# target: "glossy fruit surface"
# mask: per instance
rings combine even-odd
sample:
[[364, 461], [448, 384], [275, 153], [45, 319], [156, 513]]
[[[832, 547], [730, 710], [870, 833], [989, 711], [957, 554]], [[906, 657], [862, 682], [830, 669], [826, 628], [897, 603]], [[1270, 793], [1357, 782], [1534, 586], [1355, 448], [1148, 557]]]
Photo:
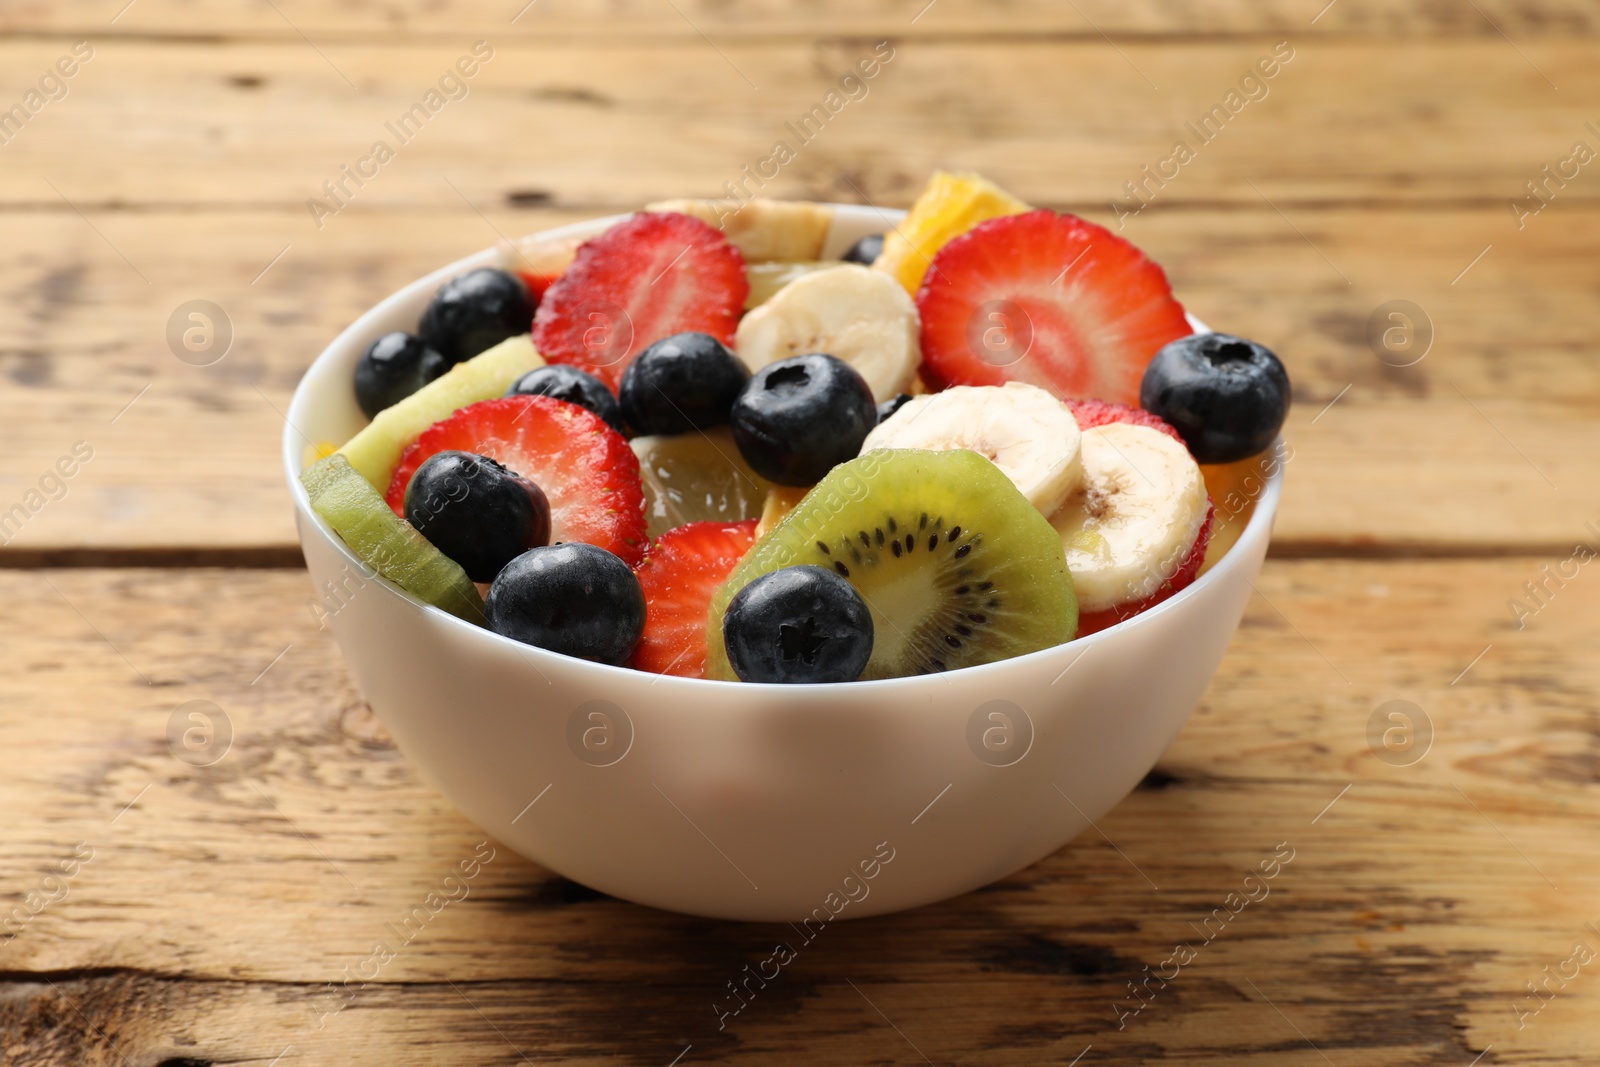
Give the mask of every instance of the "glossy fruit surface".
[[528, 372], [510, 386], [505, 395], [541, 395], [579, 405], [597, 414], [617, 432], [623, 433], [624, 427], [617, 398], [606, 384], [594, 375], [568, 365], [552, 364]]
[[1234, 462], [1265, 451], [1275, 440], [1287, 416], [1291, 398], [1288, 375], [1277, 355], [1258, 343], [1225, 334], [1207, 333], [1180, 338], [1161, 348], [1144, 373], [1140, 394], [1141, 406], [1174, 426], [1199, 462], [1210, 464]]
[[1077, 216], [1038, 211], [990, 220], [948, 243], [938, 254], [916, 299], [922, 321], [923, 374], [933, 388], [956, 384], [991, 385], [1016, 380], [1044, 387], [1060, 398], [1094, 398], [1127, 405], [1137, 404], [1144, 368], [1164, 344], [1191, 331], [1161, 268], [1122, 238]]
[[929, 272], [931, 258], [950, 241], [987, 220], [1030, 211], [1030, 206], [977, 174], [935, 172], [905, 218], [885, 234], [883, 253], [874, 262], [874, 269], [886, 272], [900, 281], [909, 294], [915, 295]]
[[438, 549], [461, 565], [473, 582], [490, 582], [508, 561], [527, 550], [550, 542], [550, 509], [541, 488], [492, 460], [466, 451], [444, 451], [433, 454], [416, 470], [405, 491], [405, 518]]
[[639, 352], [661, 338], [688, 331], [705, 333], [730, 344], [749, 289], [742, 256], [722, 234], [697, 218], [675, 213], [636, 213], [580, 246], [571, 265], [546, 291], [534, 320], [533, 341], [547, 362], [569, 364], [594, 373], [615, 390], [629, 361]]
[[637, 459], [625, 440], [590, 410], [545, 396], [519, 396], [486, 400], [463, 408], [421, 434], [404, 452], [389, 484], [388, 503], [403, 515], [405, 489], [416, 470], [437, 451], [456, 450], [486, 456], [538, 485], [548, 498], [551, 514], [551, 541], [592, 543], [618, 555], [631, 566], [641, 558], [646, 544], [642, 490]]
[[727, 424], [729, 412], [751, 374], [742, 362], [719, 339], [703, 333], [687, 332], [666, 337], [649, 345], [630, 362], [622, 375], [619, 393], [621, 411], [626, 422], [641, 434], [675, 434]]
[[706, 633], [708, 605], [713, 594], [755, 540], [756, 519], [739, 522], [695, 522], [672, 529], [654, 540], [635, 572], [646, 600], [646, 625], [631, 662], [635, 668], [647, 672], [703, 679], [707, 647]]
[[[432, 604], [468, 621], [482, 622], [484, 605], [478, 591], [459, 564], [448, 558], [391, 510], [361, 474], [352, 468], [345, 456], [336, 452], [300, 472], [299, 477], [307, 492], [311, 506], [370, 570], [366, 577], [377, 573], [426, 603]], [[362, 585], [342, 585], [347, 594], [360, 589]]]
[[[953, 779], [954, 786], [910, 829], [917, 858], [896, 838], [899, 856], [843, 916], [865, 917], [915, 907], [975, 889], [1060, 848], [1137, 786], [1198, 705], [1253, 592], [1285, 469], [1280, 465], [1245, 537], [1206, 581], [1110, 633], [963, 674], [813, 690], [806, 686], [763, 687], [674, 679], [543, 654], [460, 624], [386, 588], [366, 588], [330, 621], [354, 678], [405, 756], [495, 843], [617, 898], [703, 917], [773, 923], [808, 915], [873, 846], [862, 844], [861, 827], [906, 825]], [[298, 490], [304, 440], [341, 440], [359, 414], [347, 394], [354, 362], [375, 333], [412, 324], [435, 285], [413, 284], [383, 304], [384, 322], [341, 338], [312, 368], [289, 411], [282, 450], [308, 566], [318, 588], [343, 580], [356, 563]], [[638, 739], [622, 762], [604, 770], [577, 765], [561, 736], [574, 709], [601, 694], [632, 715]], [[1032, 746], [1022, 732], [1012, 754], [1022, 763], [1002, 770], [972, 757], [960, 740], [978, 702], [1009, 700], [1032, 715]], [[884, 224], [871, 208], [837, 207], [847, 242]], [[661, 797], [677, 802], [761, 887], [757, 893]], [[1059, 818], [1041, 818], [1040, 767], [1071, 796], [1082, 815], [1046, 786]], [[928, 784], [929, 750], [950, 773]], [[552, 834], [551, 812], [570, 814], [571, 824]], [[558, 784], [524, 815], [527, 805], [552, 778]], [[970, 816], [944, 823], [953, 800]]]
[[635, 437], [629, 444], [639, 460], [649, 537], [654, 538], [685, 524], [706, 521], [731, 523], [760, 517], [771, 483], [754, 472], [743, 458], [727, 426], [694, 433]]
[[510, 338], [489, 351], [456, 366], [401, 401], [383, 410], [339, 449], [379, 493], [385, 492], [403, 450], [431, 425], [470, 403], [501, 396], [510, 384], [527, 371], [544, 365], [527, 337]]
[[533, 300], [524, 282], [514, 274], [494, 268], [481, 268], [445, 282], [421, 317], [418, 333], [426, 343], [437, 351], [452, 365], [469, 359], [511, 337], [529, 332], [534, 312]]
[[446, 372], [451, 365], [444, 357], [413, 335], [398, 331], [380, 336], [366, 349], [356, 367], [353, 377], [354, 390], [359, 406], [369, 419], [408, 396]]
[[[852, 582], [868, 606], [874, 622], [874, 649], [862, 677], [872, 679], [942, 672], [1025, 654], [1071, 640], [1077, 625], [1076, 598], [1057, 533], [995, 465], [972, 451], [886, 450], [872, 451], [837, 467], [745, 555], [711, 602], [711, 619], [716, 623], [737, 592], [763, 574], [797, 564], [819, 565]], [[708, 678], [734, 678], [720, 633], [708, 632]]]
[[743, 587], [728, 604], [723, 622], [724, 641], [730, 665], [741, 681], [790, 684], [850, 682], [858, 678], [872, 655], [874, 623], [867, 606], [851, 583], [830, 570], [814, 565], [784, 567], [763, 575]]
[[578, 658], [616, 665], [626, 662], [644, 628], [645, 602], [638, 582], [629, 566], [615, 555], [593, 545], [572, 542], [533, 549], [516, 557], [499, 572], [485, 601], [485, 618], [490, 629], [514, 640]]
[[732, 408], [731, 421], [733, 436], [745, 460], [759, 475], [781, 485], [802, 486], [817, 482], [835, 466], [858, 455], [863, 439], [877, 424], [877, 410], [870, 387], [854, 369], [842, 361], [826, 354], [809, 354], [770, 363], [752, 375]]

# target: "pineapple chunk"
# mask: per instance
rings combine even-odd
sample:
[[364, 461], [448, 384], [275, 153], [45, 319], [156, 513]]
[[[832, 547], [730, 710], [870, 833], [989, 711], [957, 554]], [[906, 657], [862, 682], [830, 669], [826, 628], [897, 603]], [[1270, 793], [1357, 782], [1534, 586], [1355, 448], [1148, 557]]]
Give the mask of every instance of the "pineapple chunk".
[[894, 276], [913, 297], [918, 291], [934, 255], [950, 240], [993, 218], [1027, 212], [1031, 207], [978, 175], [936, 172], [904, 220], [885, 234], [884, 249], [872, 268]]

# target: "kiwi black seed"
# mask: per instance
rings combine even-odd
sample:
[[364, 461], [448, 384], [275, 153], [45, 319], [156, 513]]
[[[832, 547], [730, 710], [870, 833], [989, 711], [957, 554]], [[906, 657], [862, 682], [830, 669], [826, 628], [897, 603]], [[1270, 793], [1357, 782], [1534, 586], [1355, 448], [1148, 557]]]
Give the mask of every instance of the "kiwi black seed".
[[734, 594], [755, 577], [783, 566], [808, 563], [830, 568], [854, 584], [872, 613], [876, 635], [873, 656], [862, 676], [868, 679], [941, 672], [1016, 656], [1070, 640], [1076, 631], [1077, 609], [1058, 534], [989, 460], [968, 451], [878, 450], [838, 466], [795, 509], [750, 551], [713, 598], [710, 615], [708, 677], [732, 678], [720, 640], [720, 617]]

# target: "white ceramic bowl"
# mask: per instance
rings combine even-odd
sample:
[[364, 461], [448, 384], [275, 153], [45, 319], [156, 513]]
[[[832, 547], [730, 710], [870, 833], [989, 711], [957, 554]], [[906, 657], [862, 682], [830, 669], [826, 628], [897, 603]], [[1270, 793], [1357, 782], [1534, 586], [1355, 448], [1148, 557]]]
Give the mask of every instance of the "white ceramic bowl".
[[[1236, 546], [1192, 586], [1133, 620], [1064, 646], [952, 674], [827, 686], [767, 686], [684, 679], [589, 663], [524, 646], [419, 603], [381, 579], [368, 579], [361, 563], [313, 511], [297, 477], [308, 441], [344, 441], [365, 423], [352, 397], [351, 372], [365, 344], [384, 331], [413, 328], [430, 295], [447, 278], [499, 260], [490, 249], [411, 284], [359, 318], [315, 360], [292, 398], [282, 451], [306, 562], [335, 636], [368, 702], [410, 759], [468, 818], [521, 855], [589, 887], [641, 904], [709, 917], [768, 921], [865, 917], [939, 901], [1000, 879], [1063, 846], [1122, 799], [1155, 764], [1201, 697], [1238, 624], [1266, 551], [1281, 486], [1281, 468], [1267, 483]], [[863, 234], [883, 230], [888, 214], [840, 204], [826, 254], [836, 256]], [[562, 237], [598, 232], [616, 219], [601, 219], [542, 235]]]

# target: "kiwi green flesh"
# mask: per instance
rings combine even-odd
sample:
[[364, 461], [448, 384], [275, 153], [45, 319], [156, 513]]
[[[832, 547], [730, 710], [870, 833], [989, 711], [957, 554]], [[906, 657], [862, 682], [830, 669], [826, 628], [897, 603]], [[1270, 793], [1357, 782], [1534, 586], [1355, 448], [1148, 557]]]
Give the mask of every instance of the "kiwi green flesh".
[[848, 579], [869, 606], [875, 629], [873, 654], [861, 678], [876, 679], [941, 672], [1010, 658], [1072, 640], [1077, 628], [1077, 605], [1059, 536], [1009, 479], [984, 457], [969, 451], [878, 450], [836, 467], [746, 555], [713, 597], [708, 614], [708, 677], [733, 680], [720, 629], [724, 611], [734, 595], [756, 577], [788, 565], [811, 564], [827, 567]]
[[483, 624], [483, 602], [476, 587], [458, 564], [444, 555], [406, 521], [395, 514], [382, 497], [342, 454], [336, 452], [301, 472], [300, 478], [308, 493], [313, 510], [323, 517], [350, 549], [377, 573], [420, 599], [473, 623]]

